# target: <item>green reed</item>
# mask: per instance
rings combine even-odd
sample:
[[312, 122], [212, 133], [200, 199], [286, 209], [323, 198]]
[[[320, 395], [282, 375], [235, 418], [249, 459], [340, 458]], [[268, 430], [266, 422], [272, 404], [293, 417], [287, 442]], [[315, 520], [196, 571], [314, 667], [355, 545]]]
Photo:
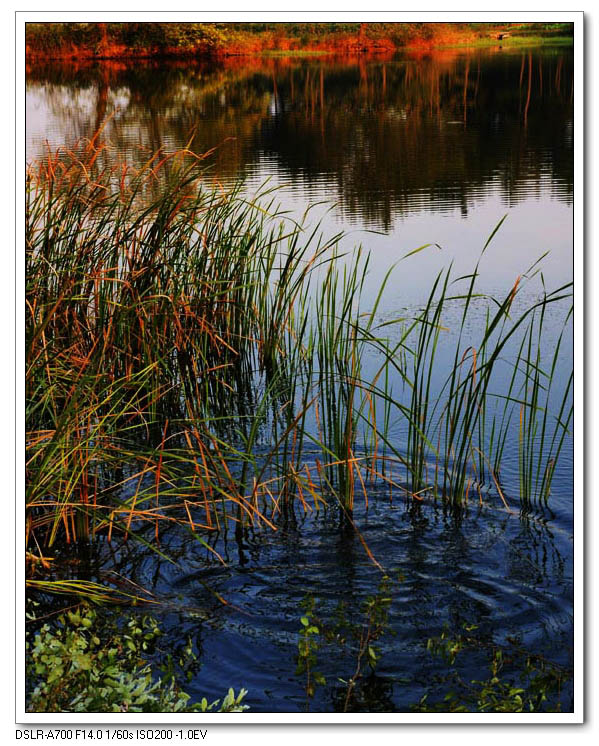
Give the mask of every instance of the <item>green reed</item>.
[[[468, 277], [453, 279], [451, 268], [437, 275], [425, 306], [407, 317], [379, 323], [378, 311], [392, 267], [367, 308], [363, 296], [369, 256], [361, 249], [343, 256], [338, 247], [341, 235], [322, 238], [319, 224], [309, 229], [307, 217], [296, 223], [277, 208], [276, 193], [266, 187], [251, 201], [236, 187], [227, 191], [205, 187], [201, 160], [185, 151], [167, 156], [158, 153], [137, 173], [124, 166], [104, 170], [97, 165], [100, 146], [92, 141], [76, 153], [58, 152], [30, 169], [27, 181], [26, 296], [27, 542], [39, 559], [58, 541], [89, 540], [99, 533], [133, 536], [160, 553], [160, 532], [166, 525], [181, 524], [213, 552], [203, 535], [259, 522], [276, 529], [276, 516], [294, 499], [306, 510], [319, 509], [332, 494], [349, 516], [359, 493], [367, 503], [370, 486], [379, 481], [415, 500], [438, 499], [461, 506], [490, 479], [503, 500], [501, 469], [507, 444], [518, 442], [520, 501], [525, 508], [548, 500], [555, 465], [566, 440], [572, 414], [570, 377], [554, 418], [550, 414], [562, 335], [547, 370], [542, 352], [547, 307], [570, 294], [566, 286], [514, 312], [524, 282], [519, 279], [502, 300], [487, 298], [476, 290], [477, 267]], [[484, 327], [476, 340], [467, 327], [474, 307], [487, 303]], [[459, 305], [458, 328], [447, 328], [447, 311]]]
[[[437, 277], [426, 306], [417, 318], [417, 339], [414, 349], [407, 457], [412, 495], [428, 491], [461, 505], [473, 488], [482, 502], [481, 487], [486, 480], [492, 482], [505, 504], [500, 482], [500, 467], [515, 407], [520, 407], [521, 423], [518, 451], [521, 467], [520, 498], [525, 504], [545, 497], [552, 475], [555, 461], [564, 443], [572, 413], [570, 394], [572, 375], [563, 392], [559, 412], [553, 419], [550, 415], [550, 393], [556, 372], [557, 357], [564, 331], [560, 335], [549, 373], [542, 372], [541, 349], [546, 309], [552, 304], [570, 298], [570, 286], [565, 286], [528, 305], [518, 314], [512, 309], [526, 281], [536, 275], [531, 271], [517, 280], [510, 292], [502, 299], [489, 298], [475, 291], [478, 265], [473, 274], [459, 279], [468, 283], [466, 294], [449, 295], [451, 269]], [[430, 388], [441, 336], [446, 329], [442, 325], [442, 313], [447, 304], [458, 301], [462, 309], [451, 365], [441, 391], [433, 397]], [[486, 304], [484, 325], [478, 339], [466, 328], [474, 303]], [[508, 352], [519, 334], [522, 338], [518, 355]], [[546, 452], [546, 438], [549, 427], [553, 427], [548, 456]], [[533, 333], [537, 338], [536, 349], [532, 345]], [[541, 404], [540, 397], [542, 389], [546, 394]], [[505, 394], [505, 381], [510, 384]], [[563, 324], [565, 330], [570, 313]]]

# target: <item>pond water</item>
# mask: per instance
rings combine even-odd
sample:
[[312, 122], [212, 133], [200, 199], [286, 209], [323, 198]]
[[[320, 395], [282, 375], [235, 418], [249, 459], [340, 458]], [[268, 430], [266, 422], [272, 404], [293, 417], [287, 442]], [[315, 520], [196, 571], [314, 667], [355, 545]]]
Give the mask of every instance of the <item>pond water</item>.
[[[160, 147], [167, 152], [187, 146], [199, 155], [216, 148], [207, 159], [206, 183], [224, 189], [241, 178], [250, 197], [268, 182], [288, 215], [301, 216], [310, 204], [325, 236], [344, 231], [343, 248], [361, 244], [372, 253], [363, 296], [374, 299], [390, 266], [424, 243], [433, 245], [399, 263], [379, 310], [383, 321], [424, 303], [437, 273], [452, 264], [455, 278], [472, 271], [488, 236], [504, 215], [508, 215], [479, 266], [479, 288], [484, 292], [504, 298], [518, 277], [543, 255], [542, 272], [524, 291], [523, 302], [573, 280], [573, 55], [567, 48], [497, 49], [472, 52], [451, 50], [430, 54], [342, 60], [328, 57], [236, 59], [218, 65], [156, 62], [51, 65], [27, 70], [27, 159], [43, 158], [48, 150], [89, 138], [101, 127], [106, 149], [101, 158], [124, 158], [139, 167]], [[381, 662], [353, 704], [354, 709], [404, 711], [419, 700], [443, 666], [426, 651], [426, 640], [448, 626], [453, 632], [475, 624], [481, 639], [501, 643], [516, 635], [529, 650], [570, 666], [573, 647], [573, 510], [572, 443], [568, 437], [555, 473], [549, 509], [507, 513], [498, 498], [456, 514], [428, 502], [409, 503], [377, 485], [369, 489], [369, 505], [356, 498], [354, 521], [371, 553], [387, 570], [404, 576], [394, 593], [389, 620], [393, 633], [380, 641]], [[358, 623], [360, 603], [376, 590], [380, 575], [356, 533], [348, 530], [335, 509], [305, 514], [298, 507], [278, 516], [277, 530], [250, 528], [243, 536], [217, 537], [214, 547], [227, 563], [174, 531], [160, 538], [177, 563], [166, 563], [130, 544], [117, 548], [101, 545], [89, 572], [97, 578], [116, 568], [165, 600], [166, 610], [158, 613], [174, 650], [190, 637], [199, 658], [187, 689], [192, 696], [217, 698], [230, 686], [248, 688], [251, 711], [296, 711], [306, 708], [305, 679], [295, 673], [302, 598], [314, 597], [318, 616], [330, 620], [340, 599], [347, 602], [349, 616]], [[323, 648], [318, 665], [328, 684], [317, 688], [311, 710], [343, 710], [345, 687], [337, 680], [353, 674], [356, 661], [333, 644]], [[549, 351], [561, 331], [567, 307], [559, 303], [548, 311], [546, 344]], [[556, 383], [565, 382], [572, 368], [571, 329], [567, 329], [556, 373]], [[488, 678], [481, 658], [471, 655], [463, 670], [465, 678]], [[572, 708], [572, 686], [564, 686], [562, 709]], [[502, 476], [509, 486], [515, 478], [508, 468]]]

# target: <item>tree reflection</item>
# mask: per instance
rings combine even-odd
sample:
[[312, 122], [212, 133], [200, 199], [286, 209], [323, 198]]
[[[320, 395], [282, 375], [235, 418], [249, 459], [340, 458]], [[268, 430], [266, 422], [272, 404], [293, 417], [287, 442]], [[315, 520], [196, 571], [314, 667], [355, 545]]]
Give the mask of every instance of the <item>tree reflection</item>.
[[[516, 51], [500, 50], [471, 53], [441, 52], [410, 57], [341, 59], [331, 57], [243, 59], [214, 65], [195, 63], [98, 63], [89, 66], [29, 68], [28, 93], [45, 104], [58, 123], [55, 146], [63, 139], [91, 138], [101, 125], [112, 154], [139, 165], [156, 149], [174, 150], [190, 144], [198, 155], [218, 146], [211, 161], [214, 178], [226, 183], [244, 174], [266, 175], [270, 172], [304, 186], [310, 196], [321, 197], [320, 189], [338, 202], [345, 218], [388, 231], [397, 217], [416, 211], [440, 212], [459, 209], [465, 216], [474, 200], [495, 192], [510, 206], [549, 184], [556, 198], [570, 204], [573, 186], [572, 116], [573, 60], [569, 50]], [[96, 105], [75, 113], [72, 104], [85, 93]], [[29, 158], [43, 156], [43, 142], [35, 142]]]

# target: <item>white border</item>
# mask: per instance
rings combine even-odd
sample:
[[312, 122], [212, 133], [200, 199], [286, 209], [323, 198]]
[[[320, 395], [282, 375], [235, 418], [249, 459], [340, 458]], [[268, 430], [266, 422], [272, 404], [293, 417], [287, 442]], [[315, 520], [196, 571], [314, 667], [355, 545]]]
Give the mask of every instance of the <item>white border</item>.
[[[575, 45], [575, 127], [574, 158], [575, 162], [574, 195], [575, 367], [575, 458], [574, 462], [575, 544], [574, 552], [575, 574], [574, 594], [575, 624], [575, 712], [563, 714], [412, 714], [408, 713], [378, 714], [308, 714], [282, 713], [206, 714], [201, 716], [202, 725], [223, 724], [291, 723], [386, 724], [407, 723], [475, 723], [479, 724], [502, 723], [583, 723], [583, 586], [583, 444], [584, 440], [583, 417], [583, 320], [584, 298], [583, 271], [583, 67], [584, 61], [582, 12], [519, 12], [501, 11], [502, 19], [521, 22], [554, 20], [574, 23]], [[16, 723], [117, 724], [121, 726], [155, 723], [181, 724], [198, 723], [198, 715], [98, 714], [83, 715], [28, 713], [24, 712], [24, 669], [18, 662], [24, 647], [24, 576], [23, 555], [24, 455], [21, 445], [24, 441], [24, 331], [21, 314], [24, 279], [22, 232], [20, 228], [24, 223], [24, 174], [19, 165], [25, 163], [24, 91], [25, 87], [24, 50], [24, 27], [26, 22], [63, 21], [167, 21], [164, 12], [87, 12], [17, 12], [16, 19], [16, 213], [16, 275], [17, 289], [16, 376], [16, 506], [16, 568]], [[176, 21], [287, 21], [298, 18], [308, 21], [356, 20], [356, 13], [335, 11], [282, 13], [276, 12], [218, 11], [169, 13]], [[361, 12], [358, 18], [365, 21], [425, 21], [448, 22], [497, 20], [497, 12]]]

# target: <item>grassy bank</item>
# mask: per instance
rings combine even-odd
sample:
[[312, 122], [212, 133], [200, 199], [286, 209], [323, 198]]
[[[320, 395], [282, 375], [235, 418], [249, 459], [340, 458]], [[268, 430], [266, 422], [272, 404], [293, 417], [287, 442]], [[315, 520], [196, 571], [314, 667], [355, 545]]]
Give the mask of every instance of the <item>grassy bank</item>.
[[216, 57], [270, 53], [321, 53], [352, 54], [370, 52], [390, 52], [403, 47], [431, 48], [453, 46], [482, 46], [496, 44], [535, 44], [547, 41], [572, 42], [572, 24], [446, 23], [270, 23], [48, 23], [42, 24], [30, 23], [26, 27], [26, 55], [28, 60], [145, 57], [165, 56], [172, 57]]

